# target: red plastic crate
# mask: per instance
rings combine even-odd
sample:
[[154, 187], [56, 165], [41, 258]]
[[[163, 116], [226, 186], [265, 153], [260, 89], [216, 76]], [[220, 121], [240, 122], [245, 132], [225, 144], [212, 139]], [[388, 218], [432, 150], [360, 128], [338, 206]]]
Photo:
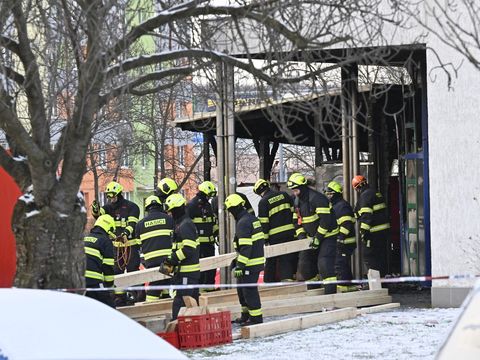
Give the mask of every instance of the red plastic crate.
[[180, 349], [198, 348], [223, 344], [232, 342], [231, 316], [230, 311], [225, 311], [216, 313], [192, 316], [182, 316], [178, 317], [178, 323], [177, 327], [179, 336]]
[[176, 332], [165, 332], [157, 333], [157, 335], [164, 339], [164, 340], [168, 342], [173, 346], [177, 348], [179, 348], [179, 339], [178, 332], [174, 331]]

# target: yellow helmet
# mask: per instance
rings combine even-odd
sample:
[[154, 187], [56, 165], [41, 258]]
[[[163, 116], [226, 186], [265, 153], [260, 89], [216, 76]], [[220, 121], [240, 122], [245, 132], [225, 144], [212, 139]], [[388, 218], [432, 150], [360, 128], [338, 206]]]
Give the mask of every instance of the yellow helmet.
[[[111, 181], [107, 186], [105, 192], [107, 195], [107, 197], [111, 197], [119, 195], [123, 190], [123, 186], [118, 183], [114, 181]], [[109, 194], [114, 194], [110, 196], [109, 195]]]
[[172, 194], [178, 190], [178, 186], [176, 182], [173, 179], [169, 178], [163, 178], [159, 183], [157, 187], [160, 194], [164, 196], [168, 196]]
[[156, 196], [154, 195], [150, 195], [152, 196], [147, 197], [145, 201], [144, 209], [147, 210], [152, 205], [156, 205], [161, 206], [162, 204], [161, 200]]
[[198, 186], [198, 190], [201, 192], [202, 192], [209, 197], [211, 197], [215, 196], [217, 192], [214, 184], [210, 181], [204, 181]]
[[327, 186], [327, 191], [325, 192], [331, 192], [340, 193], [340, 195], [343, 191], [342, 185], [339, 183], [335, 181], [331, 181]]
[[167, 212], [168, 211], [170, 211], [175, 208], [178, 208], [185, 205], [186, 201], [184, 197], [181, 194], [175, 193], [167, 197], [165, 203]]
[[307, 184], [307, 180], [306, 179], [302, 174], [298, 173], [293, 173], [289, 178], [287, 182], [287, 186], [289, 189], [293, 189], [298, 187], [302, 185], [306, 185]]
[[245, 204], [245, 200], [239, 195], [234, 193], [234, 194], [229, 195], [225, 200], [225, 206], [227, 210], [228, 210], [233, 207], [240, 206], [244, 206]]
[[270, 186], [269, 182], [263, 179], [259, 179], [255, 184], [253, 190], [255, 194], [259, 195], [263, 192], [270, 187]]
[[114, 233], [116, 228], [114, 219], [111, 215], [107, 214], [105, 214], [98, 217], [94, 225], [95, 226], [97, 226], [101, 228], [107, 232], [107, 234], [112, 233]]

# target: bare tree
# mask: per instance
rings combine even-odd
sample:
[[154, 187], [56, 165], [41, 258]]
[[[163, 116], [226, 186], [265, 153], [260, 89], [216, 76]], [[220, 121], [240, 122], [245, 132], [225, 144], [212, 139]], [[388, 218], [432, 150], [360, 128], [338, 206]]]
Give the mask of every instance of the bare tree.
[[[188, 1], [177, 6], [161, 2], [161, 8], [138, 23], [127, 22], [127, 28], [111, 25], [124, 23], [123, 18], [133, 18], [124, 2], [99, 0], [77, 1], [51, 0], [37, 2], [6, 0], [0, 4], [0, 127], [5, 134], [13, 155], [0, 148], [0, 163], [14, 178], [26, 194], [17, 205], [12, 222], [17, 242], [18, 256], [16, 286], [38, 288], [78, 287], [83, 285], [84, 256], [81, 236], [85, 222], [85, 209], [78, 189], [85, 170], [88, 149], [93, 133], [93, 124], [100, 111], [121, 95], [144, 96], [169, 89], [197, 70], [217, 62], [225, 62], [260, 80], [274, 95], [283, 93], [289, 84], [315, 79], [327, 69], [316, 66], [299, 68], [286, 56], [258, 65], [250, 58], [245, 61], [229, 55], [211, 44], [208, 32], [197, 30], [204, 19], [222, 19], [215, 26], [226, 35], [236, 37], [235, 46], [243, 53], [251, 54], [248, 36], [261, 33], [262, 50], [271, 53], [282, 49], [293, 50], [337, 45], [352, 46], [380, 35], [381, 22], [389, 20], [392, 14], [380, 14], [375, 8], [379, 0], [346, 1], [338, 2], [278, 0], [245, 2], [241, 1], [219, 7], [206, 0]], [[167, 40], [177, 44], [171, 49], [131, 56], [133, 47], [145, 37], [165, 38], [165, 28], [170, 35]], [[69, 109], [55, 139], [52, 135], [56, 106], [60, 90], [69, 96]], [[169, 64], [165, 66], [151, 68], [157, 64]], [[59, 65], [49, 66], [53, 59]]]

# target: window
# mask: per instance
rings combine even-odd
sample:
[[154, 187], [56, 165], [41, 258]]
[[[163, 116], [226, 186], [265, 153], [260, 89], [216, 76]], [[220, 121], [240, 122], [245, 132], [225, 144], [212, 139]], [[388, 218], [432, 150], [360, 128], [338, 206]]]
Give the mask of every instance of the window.
[[124, 168], [128, 168], [129, 166], [129, 151], [126, 147], [123, 151], [121, 163], [121, 166]]
[[178, 161], [180, 165], [184, 166], [185, 159], [184, 146], [178, 146], [177, 154], [178, 156]]
[[102, 145], [101, 145], [98, 150], [98, 167], [105, 168], [107, 167], [106, 160], [106, 151], [104, 146]]

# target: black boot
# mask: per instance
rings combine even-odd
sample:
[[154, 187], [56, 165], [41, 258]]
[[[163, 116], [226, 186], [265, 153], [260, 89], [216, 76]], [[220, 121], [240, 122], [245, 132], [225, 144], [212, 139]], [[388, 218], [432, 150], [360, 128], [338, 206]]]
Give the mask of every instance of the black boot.
[[248, 312], [242, 312], [240, 318], [236, 318], [233, 322], [241, 325], [249, 321], [250, 317]]
[[241, 326], [246, 326], [255, 325], [263, 323], [263, 316], [261, 315], [259, 316], [250, 316], [249, 320], [241, 324]]

